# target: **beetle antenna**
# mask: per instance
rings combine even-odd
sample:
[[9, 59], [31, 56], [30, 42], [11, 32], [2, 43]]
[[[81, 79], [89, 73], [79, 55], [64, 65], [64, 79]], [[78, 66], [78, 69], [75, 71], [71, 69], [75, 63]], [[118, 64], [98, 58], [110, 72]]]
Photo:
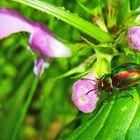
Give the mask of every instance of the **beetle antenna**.
[[86, 95], [92, 91], [95, 89], [92, 89], [90, 90], [86, 93]]
[[79, 80], [87, 80], [96, 82], [100, 80], [97, 78], [96, 79], [96, 80], [86, 78], [82, 78]]
[[97, 88], [93, 89], [92, 89], [87, 92], [86, 95], [93, 91], [99, 89]]

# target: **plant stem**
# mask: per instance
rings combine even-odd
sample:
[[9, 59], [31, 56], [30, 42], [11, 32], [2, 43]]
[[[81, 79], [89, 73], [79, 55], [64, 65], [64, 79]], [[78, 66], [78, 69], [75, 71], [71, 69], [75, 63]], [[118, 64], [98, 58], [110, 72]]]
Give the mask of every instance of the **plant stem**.
[[21, 113], [18, 121], [16, 125], [15, 131], [13, 133], [11, 140], [16, 140], [18, 134], [20, 129], [23, 122], [28, 109], [31, 102], [36, 89], [38, 81], [37, 79], [34, 79], [31, 89], [31, 90], [28, 97], [27, 98], [27, 99], [21, 111]]

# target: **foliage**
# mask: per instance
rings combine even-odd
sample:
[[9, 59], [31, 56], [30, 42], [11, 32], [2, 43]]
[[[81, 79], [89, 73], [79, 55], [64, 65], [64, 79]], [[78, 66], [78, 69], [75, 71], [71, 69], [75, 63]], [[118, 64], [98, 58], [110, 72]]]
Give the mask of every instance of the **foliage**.
[[72, 85], [73, 83], [85, 74], [91, 71], [96, 71], [99, 77], [106, 73], [110, 73], [113, 68], [121, 64], [128, 62], [140, 63], [140, 53], [129, 49], [125, 39], [126, 33], [131, 26], [138, 25], [140, 24], [135, 22], [135, 18], [140, 12], [136, 9], [140, 3], [139, 0], [87, 0], [73, 0], [69, 1], [65, 0], [32, 0], [15, 0], [9, 1], [1, 0], [0, 5], [3, 7], [7, 7], [15, 9], [31, 20], [43, 23], [64, 43], [72, 49], [72, 58], [57, 58], [50, 60], [51, 64], [49, 68], [45, 70], [44, 74], [38, 79], [34, 76], [32, 72], [34, 57], [27, 49], [28, 33], [18, 33], [0, 41], [1, 46], [0, 57], [0, 112], [0, 140], [45, 139], [52, 140], [50, 139], [87, 140], [91, 140], [95, 139], [100, 140], [123, 140], [125, 139], [138, 140], [140, 136], [140, 119], [139, 88], [138, 86], [127, 91], [134, 96], [134, 101], [128, 97], [124, 97], [124, 93], [114, 89], [113, 93], [114, 93], [107, 103], [102, 102], [108, 95], [102, 91], [100, 91], [101, 97], [96, 109], [93, 113], [87, 114], [83, 114], [78, 111], [71, 101]]

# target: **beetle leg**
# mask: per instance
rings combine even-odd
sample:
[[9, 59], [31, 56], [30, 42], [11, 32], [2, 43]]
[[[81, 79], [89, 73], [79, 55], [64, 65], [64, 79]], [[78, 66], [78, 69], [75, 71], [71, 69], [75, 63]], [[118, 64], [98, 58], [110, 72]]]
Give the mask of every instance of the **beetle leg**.
[[96, 82], [100, 80], [96, 78], [96, 80], [86, 78], [82, 78], [79, 80], [87, 80]]
[[103, 100], [103, 104], [104, 102], [106, 104], [112, 97], [112, 93], [110, 92], [109, 96], [108, 96]]
[[120, 90], [123, 92], [133, 100], [134, 100], [134, 99], [133, 95], [132, 95], [127, 92], [123, 90]]
[[110, 100], [112, 95], [110, 95], [105, 99], [104, 98], [103, 103], [105, 103], [105, 104]]

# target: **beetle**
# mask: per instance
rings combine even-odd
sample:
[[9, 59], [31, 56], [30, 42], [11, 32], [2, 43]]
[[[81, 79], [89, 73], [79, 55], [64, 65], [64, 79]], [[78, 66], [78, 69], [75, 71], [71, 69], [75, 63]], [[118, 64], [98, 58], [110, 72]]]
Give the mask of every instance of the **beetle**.
[[106, 74], [101, 77], [98, 81], [98, 89], [101, 89], [107, 92], [111, 92], [113, 88], [124, 89], [135, 86], [136, 85], [137, 85], [140, 80], [140, 65], [138, 64], [132, 63], [128, 63], [123, 65], [122, 65], [112, 70], [113, 71], [109, 74]]
[[[96, 80], [95, 82], [97, 82], [97, 88], [98, 90], [102, 90], [108, 93], [112, 94], [113, 88], [120, 89], [118, 90], [123, 90], [128, 88], [136, 86], [139, 83], [140, 79], [140, 66], [139, 64], [131, 63], [128, 63], [121, 65], [112, 70], [112, 72], [108, 74], [104, 74], [101, 78]], [[133, 99], [133, 96], [128, 93], [125, 92], [125, 93]], [[88, 93], [93, 90], [96, 90], [94, 89], [93, 89], [88, 92], [86, 93]], [[90, 80], [94, 81], [92, 79], [88, 79], [86, 80]], [[84, 79], [86, 79], [85, 77]]]

